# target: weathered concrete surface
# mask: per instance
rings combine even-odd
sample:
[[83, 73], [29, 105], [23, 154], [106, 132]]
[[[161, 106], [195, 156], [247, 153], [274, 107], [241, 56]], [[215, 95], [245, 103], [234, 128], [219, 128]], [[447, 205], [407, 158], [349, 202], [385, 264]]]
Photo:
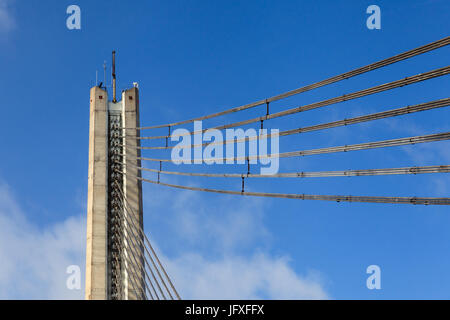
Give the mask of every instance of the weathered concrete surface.
[[107, 299], [107, 149], [108, 142], [107, 129], [107, 110], [108, 96], [106, 91], [98, 87], [93, 87], [90, 92], [90, 123], [89, 146], [89, 164], [88, 187], [87, 232], [86, 267], [86, 277], [85, 298], [89, 300], [102, 300]]
[[[142, 182], [134, 177], [141, 177], [140, 170], [136, 169], [135, 166], [141, 166], [141, 161], [135, 158], [140, 157], [140, 151], [135, 147], [140, 146], [139, 134], [139, 130], [126, 130], [126, 134], [124, 143], [126, 156], [125, 159], [126, 164], [125, 169], [126, 174], [124, 177], [124, 190], [125, 196], [128, 201], [128, 206], [133, 210], [129, 210], [124, 214], [133, 214], [132, 219], [139, 222], [141, 228], [143, 225]], [[143, 269], [144, 265], [143, 258], [143, 249], [138, 240], [133, 243], [128, 243], [127, 247], [133, 246], [132, 250], [136, 260], [132, 259], [130, 263], [129, 270], [135, 270], [139, 273], [136, 275], [137, 281], [133, 282], [127, 281], [127, 296], [129, 300], [139, 299], [142, 295], [140, 288], [136, 288], [136, 286], [140, 287], [143, 283]], [[132, 88], [122, 92], [122, 102], [124, 106], [123, 117], [124, 127], [129, 128], [135, 128], [140, 126], [139, 113], [139, 93], [137, 88]], [[134, 234], [139, 235], [143, 241], [138, 230], [134, 230]], [[135, 229], [131, 224], [129, 227]]]
[[[103, 300], [109, 298], [108, 277], [108, 176], [108, 108], [113, 109], [122, 113], [122, 125], [127, 128], [139, 127], [139, 95], [137, 87], [122, 92], [122, 101], [115, 104], [108, 101], [107, 91], [97, 87], [91, 88], [90, 117], [89, 157], [88, 198], [87, 239], [86, 262], [86, 289], [85, 296], [87, 300]], [[140, 151], [135, 147], [140, 146], [139, 130], [126, 130], [124, 142], [125, 163], [124, 170], [124, 193], [128, 209], [123, 214], [134, 215], [127, 218], [136, 222], [143, 228], [142, 182], [135, 177], [141, 177], [141, 172], [134, 167], [141, 166], [141, 161], [136, 159], [140, 155]], [[133, 224], [129, 224], [123, 231], [132, 241], [125, 241], [124, 246], [128, 259], [122, 260], [127, 264], [124, 268], [123, 279], [123, 286], [125, 290], [125, 298], [131, 300], [142, 298], [142, 291], [144, 284], [144, 273], [143, 248], [136, 236], [143, 240], [138, 231]], [[133, 281], [127, 272], [134, 272]]]

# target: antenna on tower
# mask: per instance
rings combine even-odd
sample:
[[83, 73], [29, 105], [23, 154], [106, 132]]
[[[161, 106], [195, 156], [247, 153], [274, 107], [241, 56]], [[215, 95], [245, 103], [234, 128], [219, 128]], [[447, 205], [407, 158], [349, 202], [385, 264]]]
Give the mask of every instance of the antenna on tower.
[[113, 84], [112, 82], [113, 88], [113, 102], [115, 103], [117, 102], [116, 97], [116, 82], [115, 65], [115, 51], [113, 51], [112, 54], [112, 70]]

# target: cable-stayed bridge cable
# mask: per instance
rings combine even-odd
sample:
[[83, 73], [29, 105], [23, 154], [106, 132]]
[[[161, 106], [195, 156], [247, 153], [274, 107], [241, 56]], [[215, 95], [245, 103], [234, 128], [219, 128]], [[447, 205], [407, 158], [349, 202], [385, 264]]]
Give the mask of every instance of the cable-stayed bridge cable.
[[[135, 246], [138, 246], [137, 242], [141, 243], [142, 247], [144, 247], [143, 240], [138, 237], [134, 231], [134, 229], [127, 225], [130, 224], [131, 226], [129, 218], [128, 220], [128, 215], [131, 215], [131, 214], [128, 210], [125, 203], [122, 202], [123, 206], [123, 207], [127, 212], [129, 214], [125, 216], [127, 222], [125, 229], [134, 237], [131, 240]], [[161, 294], [163, 299], [166, 299], [165, 295], [152, 269], [150, 264], [147, 260], [145, 256], [146, 255], [143, 255], [145, 262], [148, 266], [151, 274]], [[149, 256], [156, 271], [159, 273], [154, 262], [152, 258], [149, 254]], [[144, 269], [149, 282], [151, 282], [151, 280], [147, 273], [145, 269]], [[159, 295], [155, 292], [157, 296]], [[165, 287], [165, 282], [164, 285]], [[169, 294], [170, 296], [170, 291]]]
[[[397, 204], [447, 205], [450, 205], [450, 198], [420, 197], [394, 197], [372, 196], [355, 196], [333, 195], [321, 195], [299, 194], [270, 193], [254, 192], [248, 192], [214, 189], [185, 186], [165, 183], [139, 177], [133, 177], [144, 182], [185, 190], [198, 191], [213, 193], [248, 196], [294, 199], [305, 200], [320, 200], [325, 201], [348, 202], [386, 203]], [[115, 170], [120, 173], [127, 174], [119, 170]]]
[[[124, 234], [124, 238], [131, 243], [132, 243], [132, 246], [130, 246], [130, 251], [134, 251], [132, 253], [137, 256], [142, 255], [142, 257], [145, 263], [149, 266], [149, 270], [152, 275], [153, 278], [161, 293], [162, 293], [163, 299], [165, 299], [165, 298], [164, 294], [159, 286], [159, 284], [150, 267], [150, 265], [147, 260], [144, 254], [144, 253], [135, 252], [139, 246], [137, 243], [136, 236], [133, 230], [127, 224], [123, 219], [123, 224], [127, 233], [128, 234], [132, 236], [133, 237], [129, 237]], [[146, 270], [144, 265], [143, 270], [145, 274], [145, 276], [154, 291], [155, 295], [159, 301], [159, 296], [154, 287], [151, 279]], [[122, 204], [122, 208], [128, 212], [128, 211]], [[135, 248], [135, 250], [132, 249]]]
[[450, 74], [450, 66], [443, 67], [433, 70], [380, 85], [332, 98], [309, 104], [296, 107], [282, 111], [242, 121], [235, 122], [210, 128], [173, 135], [142, 137], [138, 139], [142, 140], [157, 139], [167, 139], [169, 136], [173, 138], [203, 133], [211, 129], [222, 130], [237, 127], [269, 120], [294, 114], [328, 106], [347, 101], [394, 89], [438, 77]]
[[202, 147], [207, 145], [211, 146], [218, 145], [223, 145], [233, 143], [238, 143], [271, 138], [303, 133], [328, 129], [356, 124], [366, 122], [414, 113], [424, 111], [445, 107], [450, 105], [450, 98], [443, 98], [445, 99], [435, 100], [430, 102], [413, 105], [409, 105], [405, 107], [370, 114], [326, 123], [282, 131], [278, 133], [273, 133], [250, 136], [244, 138], [221, 141], [207, 142], [200, 144], [193, 144], [172, 146], [154, 147], [137, 147], [138, 149], [145, 150], [160, 150], [177, 148], [181, 149]]
[[[128, 222], [130, 220], [135, 228], [139, 231], [146, 242], [159, 266], [166, 278], [175, 295], [176, 295], [179, 300], [182, 300], [178, 293], [173, 284], [165, 269], [159, 259], [151, 244], [143, 230], [135, 219], [135, 216], [130, 212], [126, 217]], [[159, 271], [154, 262], [150, 253], [144, 244], [144, 247], [148, 254], [157, 273], [170, 297], [173, 299], [172, 295]], [[116, 182], [118, 189], [122, 196], [125, 201], [125, 208], [130, 208], [128, 209], [133, 210], [129, 204], [127, 199], [124, 195], [123, 191], [119, 184]], [[128, 221], [128, 217], [130, 218]]]
[[[153, 129], [168, 127], [172, 127], [180, 125], [213, 118], [252, 108], [258, 106], [270, 103], [276, 101], [311, 90], [346, 79], [347, 79], [387, 66], [400, 61], [440, 48], [450, 44], [450, 37], [446, 37], [441, 39], [419, 47], [396, 55], [362, 67], [353, 70], [303, 87], [269, 98], [260, 100], [252, 103], [215, 113], [187, 120], [164, 124], [137, 128], [138, 130]], [[127, 129], [137, 129], [135, 128], [124, 128]]]
[[[146, 265], [148, 265], [150, 273], [151, 273], [152, 277], [155, 282], [158, 289], [161, 294], [163, 299], [165, 300], [166, 298], [164, 293], [160, 286], [160, 285], [153, 272], [153, 271], [144, 254], [143, 253], [143, 258]], [[125, 229], [130, 233], [131, 237], [129, 238], [133, 245], [137, 247], [138, 246], [137, 242], [136, 237], [133, 230], [126, 224], [125, 225]], [[145, 275], [149, 282], [150, 283], [152, 283], [152, 281], [146, 270], [145, 265], [143, 269], [145, 274]], [[153, 291], [154, 289], [155, 294], [158, 298], [159, 300], [159, 296], [152, 284]]]
[[199, 173], [168, 171], [146, 168], [136, 166], [129, 164], [127, 164], [139, 170], [170, 175], [205, 177], [222, 178], [307, 178], [330, 177], [345, 177], [368, 176], [391, 175], [421, 174], [430, 173], [450, 173], [450, 165], [422, 166], [395, 168], [371, 169], [350, 170], [336, 171], [299, 172], [283, 173], [272, 174], [270, 175], [258, 174], [222, 173]]
[[[381, 148], [417, 144], [448, 140], [450, 139], [450, 132], [443, 132], [445, 133], [440, 133], [402, 138], [386, 140], [364, 143], [331, 147], [294, 151], [276, 154], [243, 156], [237, 157], [230, 157], [198, 159], [188, 160], [196, 163], [200, 163], [208, 161], [214, 162], [220, 161], [231, 162], [235, 161], [244, 163], [246, 161], [251, 160], [266, 159], [283, 158], [305, 156], [321, 154], [344, 152]], [[158, 162], [177, 162], [170, 159], [162, 159], [142, 157], [138, 157], [134, 159], [140, 160]], [[125, 153], [120, 156], [126, 157]]]
[[[133, 267], [135, 275], [136, 274], [138, 273], [134, 267], [136, 266], [136, 267], [140, 265], [136, 259], [137, 259], [143, 254], [140, 254], [136, 251], [137, 247], [135, 243], [127, 236], [123, 230], [121, 230], [121, 235], [126, 242], [128, 247], [124, 248], [122, 245], [122, 249], [125, 249], [125, 254], [126, 258], [129, 260], [127, 264], [128, 264]], [[157, 298], [159, 301], [159, 298], [147, 273], [144, 265], [143, 269], [144, 273], [140, 273], [144, 275], [144, 283], [148, 292], [151, 292], [145, 279], [146, 276], [151, 286], [155, 292]], [[131, 256], [131, 257], [133, 261], [128, 257]], [[126, 229], [126, 224], [124, 224], [124, 225]], [[129, 231], [128, 229], [125, 230]], [[132, 243], [132, 245], [129, 244]], [[130, 253], [132, 254], [127, 254]], [[142, 281], [137, 281], [140, 282]]]

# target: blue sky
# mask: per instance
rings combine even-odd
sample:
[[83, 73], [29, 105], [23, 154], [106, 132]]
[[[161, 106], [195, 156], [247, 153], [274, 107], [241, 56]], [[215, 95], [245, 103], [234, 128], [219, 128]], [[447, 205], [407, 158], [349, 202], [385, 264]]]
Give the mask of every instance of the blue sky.
[[[150, 125], [171, 122], [215, 112], [261, 99], [330, 77], [448, 36], [450, 4], [444, 0], [426, 1], [137, 1], [34, 1], [0, 0], [0, 86], [2, 111], [0, 173], [1, 261], [9, 261], [9, 267], [0, 269], [0, 298], [78, 298], [84, 296], [78, 292], [68, 292], [64, 287], [65, 265], [78, 264], [84, 268], [84, 223], [86, 211], [89, 109], [89, 90], [95, 83], [96, 69], [102, 79], [102, 61], [110, 61], [111, 50], [117, 50], [118, 87], [124, 89], [139, 81], [142, 125]], [[449, 298], [449, 208], [433, 206], [351, 204], [265, 199], [248, 199], [167, 189], [159, 186], [144, 185], [145, 228], [159, 249], [184, 297], [201, 298], [295, 298], [384, 299]], [[446, 174], [413, 176], [262, 180], [248, 182], [248, 190], [287, 193], [420, 196], [449, 197], [450, 181]], [[280, 139], [280, 152], [450, 131], [449, 109], [444, 108], [407, 116]], [[449, 142], [422, 145], [280, 160], [280, 172], [356, 169], [450, 164]], [[368, 97], [272, 121], [268, 126], [283, 130], [356, 116], [448, 97], [450, 81], [447, 76]], [[277, 111], [337, 96], [448, 65], [450, 49], [444, 48], [358, 77], [275, 103], [271, 107]], [[240, 190], [240, 180], [180, 179], [164, 176], [166, 182]], [[372, 264], [380, 265], [382, 272], [382, 290], [366, 289], [366, 267]], [[82, 30], [66, 29], [66, 9], [71, 3], [81, 6]], [[365, 9], [373, 3], [381, 7], [381, 30], [367, 30]], [[254, 117], [264, 112], [261, 107], [205, 122], [207, 126]], [[246, 167], [192, 168], [170, 166], [174, 169], [244, 172]], [[17, 250], [8, 249], [5, 243], [16, 243]], [[168, 153], [147, 153], [166, 158]], [[156, 130], [145, 134], [166, 133]]]

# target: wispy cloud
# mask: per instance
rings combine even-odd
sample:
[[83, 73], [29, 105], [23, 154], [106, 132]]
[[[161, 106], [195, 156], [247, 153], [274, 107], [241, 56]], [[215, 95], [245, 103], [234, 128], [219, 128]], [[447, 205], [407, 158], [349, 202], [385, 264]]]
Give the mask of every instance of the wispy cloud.
[[[6, 184], [0, 182], [0, 299], [82, 299], [84, 294], [83, 290], [69, 290], [66, 286], [67, 277], [66, 268], [70, 265], [78, 265], [84, 269], [85, 235], [85, 219], [81, 216], [68, 218], [62, 222], [49, 225], [43, 229], [34, 226], [26, 217]], [[84, 285], [83, 277], [80, 284]]]
[[[440, 142], [435, 142], [427, 144], [419, 144], [412, 146], [403, 146], [402, 149], [409, 158], [417, 165], [448, 165], [450, 162], [450, 143], [447, 141], [442, 141]], [[421, 187], [425, 188], [435, 196], [442, 197], [447, 197], [450, 189], [450, 177], [446, 174], [432, 175], [427, 184]]]
[[257, 253], [251, 256], [239, 256], [235, 255], [225, 256], [219, 259], [208, 259], [201, 255], [193, 253], [187, 253], [175, 259], [167, 261], [169, 271], [176, 282], [176, 286], [185, 299], [327, 299], [328, 295], [321, 284], [321, 278], [314, 272], [305, 276], [298, 275], [290, 266], [288, 257], [274, 257], [266, 253]]
[[[219, 203], [213, 210], [201, 195], [189, 192], [179, 192], [175, 201], [164, 201], [168, 220], [176, 221], [173, 230], [158, 240], [165, 242], [170, 239], [182, 244], [174, 254], [160, 256], [183, 299], [325, 299], [329, 297], [325, 290], [319, 272], [307, 269], [302, 275], [292, 267], [289, 255], [274, 255], [261, 243], [270, 242], [271, 236], [264, 224], [264, 209], [260, 201], [248, 202], [237, 201], [232, 204]], [[85, 244], [86, 221], [83, 214], [77, 217], [70, 217], [59, 223], [49, 225], [44, 228], [37, 227], [29, 221], [7, 185], [0, 182], [0, 299], [84, 299]], [[69, 290], [66, 286], [66, 267], [74, 264], [82, 268], [81, 290]], [[158, 195], [160, 199], [172, 191], [159, 189]], [[157, 242], [153, 240], [156, 251], [161, 252]]]
[[[158, 199], [171, 199], [164, 204], [164, 216], [167, 221], [166, 227], [171, 239], [171, 249], [178, 252], [169, 256], [163, 256], [163, 260], [180, 293], [184, 299], [329, 299], [318, 271], [312, 271], [306, 266], [307, 271], [302, 274], [293, 268], [288, 254], [282, 255], [271, 254], [270, 245], [273, 236], [264, 223], [265, 209], [262, 200], [234, 198], [231, 202], [229, 197], [212, 201], [203, 194], [187, 191], [175, 191], [158, 187], [157, 192], [148, 192], [150, 199], [146, 197], [146, 203], [153, 204], [152, 197], [157, 194]], [[154, 207], [146, 212], [163, 212], [159, 209]], [[158, 237], [160, 242], [166, 240]]]
[[2, 33], [6, 33], [10, 31], [15, 27], [16, 23], [11, 11], [11, 5], [13, 1], [11, 0], [0, 0], [0, 34]]

